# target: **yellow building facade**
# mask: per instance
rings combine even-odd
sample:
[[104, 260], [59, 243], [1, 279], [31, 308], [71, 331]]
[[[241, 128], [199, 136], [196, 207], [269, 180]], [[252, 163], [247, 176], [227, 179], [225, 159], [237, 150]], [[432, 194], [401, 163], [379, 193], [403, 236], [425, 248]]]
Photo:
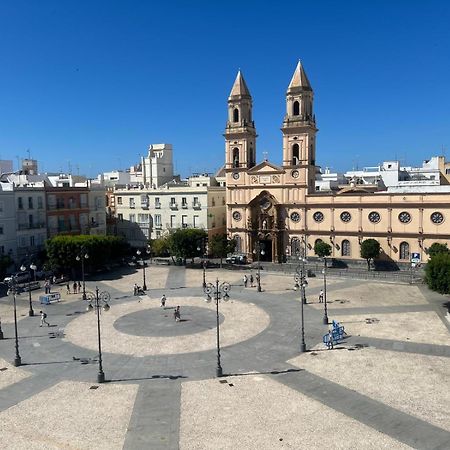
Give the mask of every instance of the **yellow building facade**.
[[362, 241], [371, 238], [378, 240], [382, 249], [380, 259], [394, 263], [410, 263], [412, 253], [418, 253], [422, 261], [427, 261], [427, 250], [434, 242], [447, 243], [450, 238], [450, 194], [434, 192], [426, 193], [389, 193], [351, 184], [337, 192], [319, 193], [315, 192], [316, 158], [316, 136], [317, 130], [313, 106], [313, 91], [303, 68], [299, 61], [286, 93], [286, 112], [282, 127], [282, 165], [278, 166], [266, 160], [256, 165], [256, 129], [252, 117], [252, 97], [240, 71], [233, 85], [228, 101], [228, 118], [225, 131], [225, 153], [227, 217], [228, 234], [237, 241], [237, 250], [252, 258], [256, 246], [265, 251], [260, 256], [261, 260], [280, 262], [293, 255], [314, 256], [314, 244], [319, 239], [330, 244], [332, 248], [332, 257], [343, 261], [360, 259], [360, 245]]

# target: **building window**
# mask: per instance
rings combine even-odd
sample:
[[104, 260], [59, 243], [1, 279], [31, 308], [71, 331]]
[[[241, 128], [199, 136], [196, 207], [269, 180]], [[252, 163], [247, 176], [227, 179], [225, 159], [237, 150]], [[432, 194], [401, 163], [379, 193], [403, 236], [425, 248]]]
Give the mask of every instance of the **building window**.
[[344, 256], [351, 256], [350, 242], [347, 240], [343, 240], [342, 242], [341, 251], [341, 255]]
[[117, 198], [117, 203], [118, 205], [122, 205], [122, 197], [120, 196], [118, 197]]
[[345, 211], [340, 214], [340, 218], [342, 222], [347, 223], [351, 221], [351, 216], [350, 212], [346, 211]]
[[187, 203], [187, 199], [186, 197], [182, 197], [182, 208], [186, 208], [188, 207]]
[[438, 212], [433, 212], [430, 217], [432, 222], [435, 224], [440, 224], [444, 221], [444, 217], [442, 213]]
[[411, 216], [408, 212], [404, 211], [405, 212], [401, 212], [398, 217], [400, 222], [404, 224], [406, 224], [410, 222], [411, 220]]
[[129, 207], [131, 208], [135, 208], [135, 200], [134, 198], [130, 198], [129, 201]]
[[300, 158], [299, 151], [299, 146], [298, 144], [294, 144], [292, 148], [292, 164], [294, 165], [298, 165], [299, 163]]
[[123, 222], [123, 215], [124, 214], [120, 213], [118, 215], [118, 220], [122, 222]]
[[299, 222], [300, 220], [300, 214], [297, 212], [292, 212], [290, 216], [290, 219], [294, 222]]
[[235, 247], [235, 252], [240, 253], [242, 250], [242, 240], [240, 236], [239, 235], [235, 235], [234, 238], [233, 238], [236, 244]]
[[182, 228], [187, 228], [188, 225], [187, 220], [187, 215], [182, 215]]
[[292, 256], [301, 256], [301, 247], [300, 240], [297, 238], [292, 238], [291, 241], [291, 247], [290, 251]]
[[176, 216], [175, 215], [171, 215], [170, 218], [170, 227], [173, 228], [175, 227], [176, 220]]
[[155, 214], [155, 226], [157, 227], [161, 227], [162, 222], [161, 221], [161, 215], [159, 214]]
[[376, 223], [380, 222], [381, 218], [380, 214], [378, 212], [374, 211], [373, 211], [369, 213], [368, 217], [369, 221], [375, 224]]
[[130, 214], [129, 217], [129, 221], [133, 223], [135, 222], [135, 214]]
[[30, 236], [30, 246], [33, 247], [35, 246], [35, 238], [34, 236]]
[[42, 197], [38, 197], [37, 199], [38, 203], [38, 209], [43, 209], [43, 199]]
[[298, 101], [295, 101], [293, 104], [293, 114], [294, 116], [298, 116], [300, 112], [300, 107], [298, 106], [300, 106]]
[[408, 243], [406, 242], [401, 242], [399, 248], [400, 256], [400, 260], [409, 260], [410, 256], [410, 247]]
[[314, 221], [319, 223], [323, 221], [324, 219], [324, 214], [322, 212], [318, 211], [314, 213], [313, 216]]
[[160, 198], [159, 197], [155, 197], [155, 208], [157, 209], [161, 208]]
[[33, 197], [28, 197], [28, 207], [29, 209], [33, 209]]
[[233, 122], [235, 123], [239, 122], [239, 109], [237, 108], [236, 107], [233, 111]]
[[193, 218], [193, 227], [196, 228], [199, 226], [199, 217], [198, 215], [194, 215]]
[[22, 197], [18, 197], [18, 209], [23, 209], [23, 201]]
[[4, 233], [4, 226], [2, 225], [0, 225], [0, 235], [3, 235]]
[[239, 148], [234, 148], [232, 152], [232, 163], [235, 168], [239, 167]]

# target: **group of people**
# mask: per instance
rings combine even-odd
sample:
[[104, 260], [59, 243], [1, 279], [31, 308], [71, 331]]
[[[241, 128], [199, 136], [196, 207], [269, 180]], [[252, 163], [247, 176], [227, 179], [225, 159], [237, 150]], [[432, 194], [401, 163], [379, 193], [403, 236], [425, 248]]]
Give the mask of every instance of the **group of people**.
[[142, 287], [138, 286], [136, 282], [133, 287], [134, 296], [141, 295], [145, 294], [144, 293], [144, 289], [143, 291]]
[[249, 280], [250, 282], [250, 287], [254, 287], [254, 283], [255, 279], [258, 285], [259, 282], [259, 276], [260, 275], [256, 274], [254, 279], [253, 274], [250, 274], [250, 277], [249, 277], [245, 274], [243, 278], [244, 287], [246, 288], [248, 285]]
[[[78, 281], [74, 281], [72, 286], [74, 294], [81, 293], [82, 284]], [[70, 282], [67, 282], [66, 287], [67, 291], [67, 294], [71, 294]]]

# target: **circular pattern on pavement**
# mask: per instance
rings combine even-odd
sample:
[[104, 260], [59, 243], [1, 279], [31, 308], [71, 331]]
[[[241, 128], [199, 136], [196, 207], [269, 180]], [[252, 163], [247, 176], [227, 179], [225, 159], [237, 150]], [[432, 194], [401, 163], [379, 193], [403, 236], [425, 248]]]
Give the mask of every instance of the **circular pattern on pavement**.
[[[192, 306], [187, 306], [181, 309], [181, 321], [174, 324], [174, 308], [162, 307], [158, 311], [154, 308], [141, 311], [137, 311], [123, 316], [114, 322], [114, 328], [120, 332], [131, 335], [140, 336], [150, 336], [163, 337], [180, 336], [198, 333], [206, 330], [215, 329], [216, 325], [216, 312], [207, 308]], [[219, 325], [224, 321], [223, 315], [219, 313]]]
[[[141, 357], [157, 355], [192, 353], [214, 349], [216, 345], [216, 327], [191, 334], [184, 333], [180, 335], [177, 331], [161, 336], [142, 336], [120, 331], [113, 325], [123, 317], [132, 314], [161, 314], [161, 309], [154, 299], [140, 302], [134, 300], [119, 304], [111, 304], [110, 310], [101, 314], [102, 350], [110, 353]], [[223, 316], [223, 322], [220, 327], [220, 339], [222, 347], [230, 346], [249, 339], [263, 331], [270, 324], [270, 317], [265, 311], [253, 304], [233, 300], [219, 303], [219, 311]], [[97, 319], [94, 312], [83, 314], [70, 322], [65, 328], [65, 339], [75, 345], [96, 351], [98, 343], [97, 332]], [[188, 308], [205, 309], [204, 317], [215, 313], [216, 306], [214, 302], [206, 303], [202, 297], [170, 297], [170, 303], [174, 305], [180, 305], [183, 320], [183, 311], [188, 311]], [[176, 322], [168, 315], [168, 326], [182, 328], [187, 322]]]

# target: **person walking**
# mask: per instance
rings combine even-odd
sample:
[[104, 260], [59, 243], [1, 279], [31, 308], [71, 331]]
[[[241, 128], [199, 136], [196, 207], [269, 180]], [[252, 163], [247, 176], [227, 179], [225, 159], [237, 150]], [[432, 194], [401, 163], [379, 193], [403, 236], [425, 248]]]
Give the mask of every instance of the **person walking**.
[[319, 298], [319, 303], [323, 303], [324, 299], [324, 291], [321, 289], [319, 293], [318, 300]]
[[42, 328], [43, 324], [47, 324], [47, 326], [50, 326], [50, 324], [46, 321], [47, 315], [45, 312], [41, 311], [40, 312], [40, 328], [41, 326]]
[[138, 285], [135, 283], [133, 287], [133, 291], [135, 296], [139, 295], [138, 294]]
[[67, 293], [67, 294], [71, 294], [70, 285], [70, 284], [68, 281], [66, 285]]
[[77, 292], [77, 287], [78, 285], [76, 281], [73, 283], [73, 291], [75, 295]]
[[248, 278], [246, 274], [245, 274], [243, 278], [244, 286], [246, 289], [248, 282]]
[[174, 319], [176, 322], [180, 322], [181, 319], [180, 306], [177, 306], [174, 311]]
[[334, 347], [333, 336], [331, 328], [328, 333], [328, 337], [327, 344], [328, 349], [333, 349]]
[[250, 283], [251, 287], [254, 287], [254, 278], [252, 273], [250, 276]]
[[78, 293], [81, 293], [81, 284], [79, 280], [77, 284], [78, 286]]
[[166, 298], [165, 294], [163, 294], [160, 301], [160, 307], [165, 307], [166, 302]]

